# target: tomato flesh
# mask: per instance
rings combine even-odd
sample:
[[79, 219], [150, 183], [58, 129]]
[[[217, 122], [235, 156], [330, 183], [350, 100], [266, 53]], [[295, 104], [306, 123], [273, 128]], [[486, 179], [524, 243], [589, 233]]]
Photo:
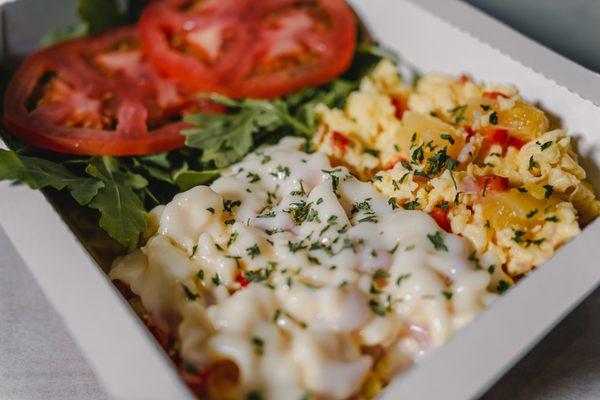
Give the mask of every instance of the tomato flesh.
[[195, 91], [217, 92], [233, 97], [267, 98], [280, 96], [306, 87], [326, 83], [346, 70], [353, 57], [356, 38], [356, 20], [344, 0], [266, 0], [258, 2], [225, 0], [217, 3], [209, 1], [165, 0], [151, 4], [142, 15], [140, 27], [144, 51], [156, 68], [181, 84]]
[[113, 155], [117, 156], [149, 154], [170, 150], [184, 145], [184, 137], [178, 132], [187, 125], [180, 121], [183, 113], [195, 111], [220, 111], [219, 107], [205, 101], [197, 102], [192, 93], [159, 75], [146, 60], [139, 48], [139, 38], [135, 27], [125, 27], [91, 38], [68, 41], [34, 54], [27, 58], [9, 84], [5, 97], [4, 125], [13, 135], [36, 146], [63, 153], [87, 155]]

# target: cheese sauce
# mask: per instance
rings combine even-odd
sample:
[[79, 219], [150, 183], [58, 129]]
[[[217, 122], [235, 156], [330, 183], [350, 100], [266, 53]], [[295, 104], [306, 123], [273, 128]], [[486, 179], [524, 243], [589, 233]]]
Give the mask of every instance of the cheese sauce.
[[432, 218], [423, 212], [402, 210], [368, 183], [358, 181], [344, 168], [332, 166], [325, 154], [301, 152], [303, 141], [286, 137], [279, 144], [250, 155], [209, 186], [199, 186], [178, 195], [170, 203], [153, 211], [159, 225], [144, 247], [116, 261], [111, 272], [112, 279], [124, 281], [139, 298], [156, 328], [179, 341], [180, 357], [191, 367], [201, 371], [222, 360], [232, 360], [240, 371], [236, 397], [258, 392], [264, 399], [299, 398], [307, 394], [320, 398], [345, 399], [357, 393], [384, 353], [391, 373], [399, 372], [469, 322], [481, 310], [492, 295], [486, 291], [491, 276], [474, 265], [471, 245], [466, 239], [441, 231]]

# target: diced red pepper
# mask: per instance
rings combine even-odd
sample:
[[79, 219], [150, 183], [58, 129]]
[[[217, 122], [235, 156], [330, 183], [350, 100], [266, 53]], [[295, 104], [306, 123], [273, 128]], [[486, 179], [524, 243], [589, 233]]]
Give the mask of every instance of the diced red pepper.
[[468, 75], [464, 74], [463, 74], [459, 77], [458, 81], [460, 84], [464, 84], [471, 81], [471, 79]]
[[476, 181], [478, 189], [480, 195], [485, 196], [486, 194], [502, 192], [509, 190], [509, 183], [508, 178], [502, 176], [490, 174], [491, 175], [485, 175], [478, 177]]
[[402, 98], [396, 98], [396, 97], [391, 99], [392, 103], [396, 110], [395, 115], [398, 119], [402, 119], [404, 113], [407, 109], [407, 103], [406, 99]]
[[495, 129], [490, 133], [486, 135], [486, 140], [490, 145], [497, 144], [501, 146], [505, 149], [507, 145], [509, 137], [508, 132], [506, 129]]
[[518, 149], [521, 149], [527, 142], [513, 136], [509, 136], [506, 147], [514, 147]]
[[248, 286], [250, 283], [250, 281], [245, 278], [242, 274], [241, 274], [237, 276], [235, 280], [244, 288]]
[[475, 133], [470, 125], [464, 125], [463, 128], [466, 131], [467, 135], [467, 143], [470, 139], [470, 138], [474, 136], [475, 134]]
[[510, 136], [508, 131], [505, 129], [494, 129], [491, 133], [487, 134], [485, 140], [490, 146], [496, 144], [502, 146], [503, 152], [509, 147], [515, 147], [519, 150], [526, 142], [522, 140], [515, 137]]
[[500, 92], [494, 91], [492, 92], [484, 92], [483, 95], [484, 98], [493, 99], [497, 99], [498, 97], [509, 98], [511, 97]]
[[441, 208], [434, 208], [429, 214], [443, 230], [449, 233], [451, 233], [451, 225], [450, 221], [448, 217], [448, 210], [445, 210]]
[[342, 134], [336, 131], [334, 131], [331, 136], [332, 144], [337, 147], [343, 151], [345, 151], [347, 147], [351, 144], [351, 140], [349, 138]]

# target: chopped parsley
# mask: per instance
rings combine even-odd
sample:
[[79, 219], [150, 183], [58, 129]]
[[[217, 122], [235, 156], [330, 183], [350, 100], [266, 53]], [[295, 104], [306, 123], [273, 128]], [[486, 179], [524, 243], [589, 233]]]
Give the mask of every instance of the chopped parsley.
[[288, 245], [289, 250], [293, 253], [295, 253], [300, 250], [306, 248], [306, 246], [303, 241], [298, 242], [294, 243], [295, 242], [288, 241], [287, 245]]
[[450, 115], [453, 119], [455, 124], [457, 124], [463, 120], [465, 119], [465, 113], [467, 109], [467, 105], [465, 103], [464, 105], [458, 106], [452, 109], [448, 110], [448, 111]]
[[249, 183], [255, 183], [261, 180], [261, 178], [258, 174], [250, 172], [248, 172], [246, 176], [249, 180]]
[[417, 164], [421, 163], [424, 159], [423, 145], [421, 145], [414, 150], [413, 151], [411, 157], [413, 164]]
[[[295, 225], [300, 225], [306, 221], [309, 217], [310, 212], [312, 203], [308, 203], [303, 200], [297, 202], [291, 203], [289, 207], [285, 212], [289, 213]], [[314, 220], [314, 217], [311, 219]]]
[[500, 280], [497, 285], [496, 289], [499, 294], [503, 294], [507, 290], [510, 288], [510, 284], [504, 280]]
[[377, 269], [373, 275], [373, 279], [377, 280], [380, 279], [386, 279], [389, 277], [389, 273], [382, 269]]
[[419, 207], [420, 204], [419, 204], [418, 200], [414, 200], [403, 204], [402, 207], [407, 210], [414, 210]]
[[426, 170], [427, 174], [434, 175], [441, 173], [445, 169], [453, 170], [458, 167], [459, 163], [458, 161], [447, 155], [445, 147], [434, 155], [427, 159], [428, 166]]
[[523, 237], [525, 234], [526, 233], [520, 230], [514, 230], [513, 228], [514, 235], [512, 238], [513, 241], [517, 243], [522, 243], [523, 241]]
[[538, 162], [534, 160], [534, 158], [532, 155], [529, 160], [529, 165], [528, 170], [531, 171], [535, 168], [539, 168], [540, 166]]
[[433, 245], [435, 249], [439, 251], [439, 250], [448, 251], [448, 249], [446, 245], [445, 246], [444, 238], [441, 231], [437, 231], [435, 234], [431, 235], [432, 234], [427, 234], [427, 236], [430, 241]]
[[248, 248], [246, 248], [246, 252], [248, 256], [249, 256], [253, 259], [259, 255], [260, 255], [261, 252], [259, 247], [258, 244], [254, 244], [254, 245]]
[[385, 316], [387, 311], [385, 306], [384, 306], [375, 300], [371, 299], [368, 304], [374, 314], [375, 314], [382, 317]]
[[541, 151], [544, 151], [545, 150], [552, 145], [553, 141], [550, 141], [546, 142], [542, 144], [537, 143], [540, 145]]
[[388, 201], [388, 203], [392, 208], [392, 210], [394, 210], [398, 208], [397, 199], [395, 197], [391, 197]]
[[528, 213], [526, 215], [527, 218], [531, 218], [538, 213], [538, 209], [534, 209], [532, 210]]
[[550, 198], [553, 192], [553, 186], [549, 184], [545, 184], [547, 185], [543, 185], [543, 187], [545, 190], [545, 197], [546, 199]]
[[357, 222], [360, 223], [366, 222], [369, 223], [377, 223], [378, 221], [377, 217], [374, 215], [369, 215], [365, 217], [358, 220]]
[[365, 150], [364, 148], [364, 153], [368, 154], [374, 157], [378, 157], [380, 153], [380, 151], [376, 149], [366, 148]]
[[275, 174], [272, 173], [271, 176], [272, 175], [279, 178], [287, 178], [289, 177], [291, 172], [290, 171], [289, 167], [280, 165], [279, 164], [276, 168], [277, 173]]
[[447, 140], [451, 145], [455, 144], [455, 141], [453, 137], [449, 134], [441, 134], [441, 136], [440, 136], [443, 140]]
[[257, 215], [256, 218], [262, 219], [263, 218], [272, 218], [276, 216], [276, 213], [274, 211], [271, 211], [267, 212]]
[[261, 338], [256, 336], [251, 338], [251, 341], [254, 348], [255, 354], [260, 356], [264, 354], [264, 340]]
[[244, 277], [247, 281], [257, 283], [262, 282], [268, 280], [272, 270], [266, 269], [259, 269], [257, 270], [251, 270], [247, 271], [244, 273]]
[[489, 120], [490, 124], [495, 125], [499, 124], [498, 123], [498, 116], [496, 112], [494, 110], [489, 116]]
[[239, 200], [231, 201], [233, 200], [225, 200], [224, 199], [223, 204], [224, 211], [228, 213], [228, 214], [232, 214], [233, 210], [234, 207], [238, 207], [241, 205], [241, 201]]
[[400, 286], [403, 281], [409, 278], [410, 278], [411, 274], [409, 273], [405, 273], [407, 274], [403, 274], [399, 275], [395, 282], [397, 286]]
[[187, 300], [191, 301], [195, 301], [199, 296], [199, 295], [193, 292], [184, 284], [182, 284], [182, 287]]

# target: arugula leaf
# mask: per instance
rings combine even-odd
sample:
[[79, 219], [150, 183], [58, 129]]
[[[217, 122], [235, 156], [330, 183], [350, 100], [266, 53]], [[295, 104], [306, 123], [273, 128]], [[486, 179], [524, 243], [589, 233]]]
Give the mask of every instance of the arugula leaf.
[[185, 191], [190, 189], [196, 186], [201, 185], [207, 184], [217, 178], [220, 174], [220, 170], [207, 170], [201, 171], [185, 170], [181, 170], [174, 174], [173, 180], [178, 187], [181, 191]]
[[83, 22], [79, 22], [72, 25], [64, 27], [59, 27], [48, 32], [43, 36], [40, 42], [42, 47], [48, 47], [63, 41], [73, 39], [80, 38], [86, 36], [89, 32], [87, 24]]
[[134, 191], [147, 187], [148, 181], [140, 175], [129, 172], [120, 171], [118, 161], [111, 157], [94, 158], [85, 170], [88, 174], [99, 179], [104, 183], [104, 187], [100, 189], [88, 206], [99, 210], [101, 215], [99, 224], [111, 237], [127, 247], [132, 248], [136, 246], [140, 234], [146, 229], [147, 221], [147, 213], [139, 195]]
[[385, 48], [374, 42], [370, 41], [370, 42], [359, 43], [357, 48], [357, 52], [371, 55], [377, 57], [381, 59], [387, 59], [397, 64], [400, 63], [400, 59], [397, 53], [392, 50]]
[[0, 180], [7, 180], [18, 181], [26, 184], [33, 189], [40, 189], [50, 187], [59, 190], [67, 189], [78, 203], [82, 205], [88, 204], [97, 194], [100, 189], [104, 187], [104, 183], [99, 180], [87, 177], [82, 177], [75, 174], [60, 164], [47, 160], [39, 158], [22, 156], [14, 152], [0, 149]]
[[90, 34], [100, 33], [105, 30], [137, 21], [143, 9], [150, 0], [128, 0], [124, 1], [114, 0], [79, 0], [77, 8], [77, 14], [79, 21], [72, 25], [64, 27], [59, 27], [49, 32], [41, 38], [41, 44], [44, 48], [66, 40], [84, 37]]
[[204, 162], [214, 162], [218, 168], [225, 167], [240, 159], [249, 152], [253, 145], [252, 135], [258, 131], [259, 127], [255, 122], [255, 116], [251, 112], [243, 111], [238, 113], [230, 115], [218, 115], [214, 116], [210, 115], [202, 114], [186, 117], [185, 121], [202, 127], [183, 130], [181, 133], [187, 136], [186, 145], [192, 147], [202, 149], [203, 152], [201, 160]]
[[218, 95], [211, 95], [207, 97], [214, 101], [226, 105], [234, 110], [227, 114], [197, 114], [184, 117], [185, 121], [198, 127], [184, 130], [180, 133], [187, 136], [186, 142], [187, 146], [203, 150], [201, 161], [208, 163], [213, 162], [217, 168], [223, 168], [243, 158], [255, 145], [254, 136], [259, 133], [272, 133], [280, 129], [287, 129], [298, 135], [308, 137], [312, 136], [312, 130], [304, 123], [291, 114], [287, 103], [282, 99], [275, 99], [270, 101], [249, 99], [237, 101]]
[[124, 23], [124, 17], [119, 8], [117, 0], [80, 0], [77, 11], [79, 18], [86, 23], [88, 30], [90, 34], [101, 32], [105, 30]]

